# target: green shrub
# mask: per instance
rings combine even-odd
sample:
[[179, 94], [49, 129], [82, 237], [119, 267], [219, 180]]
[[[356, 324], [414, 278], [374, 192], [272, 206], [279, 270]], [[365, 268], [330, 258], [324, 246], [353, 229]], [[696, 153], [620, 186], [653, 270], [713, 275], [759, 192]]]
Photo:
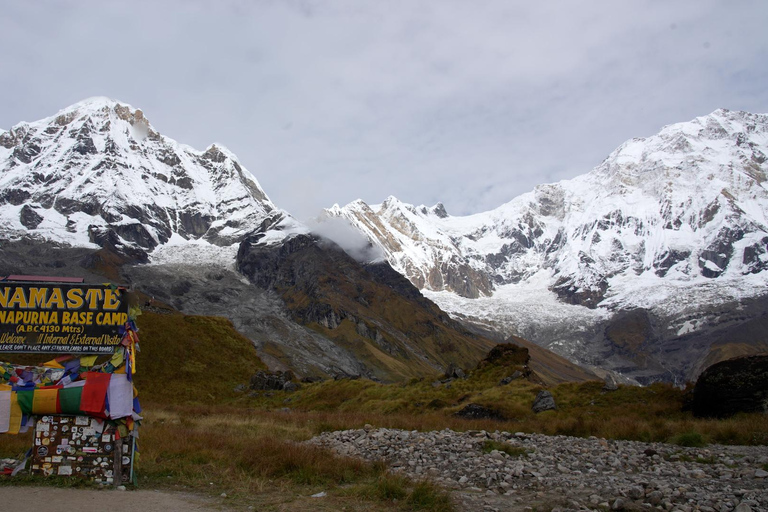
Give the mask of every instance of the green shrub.
[[483, 444], [482, 451], [487, 454], [495, 450], [505, 453], [510, 456], [513, 457], [527, 456], [528, 451], [524, 448], [510, 445], [508, 443], [491, 440], [486, 440]]
[[411, 506], [413, 510], [418, 510], [434, 512], [452, 512], [453, 508], [448, 494], [437, 486], [429, 481], [421, 481], [416, 483], [407, 498], [406, 503]]
[[408, 479], [402, 476], [385, 473], [377, 479], [375, 486], [376, 497], [383, 501], [403, 500], [408, 494], [407, 490]]
[[672, 443], [679, 446], [688, 447], [703, 447], [707, 445], [707, 444], [703, 436], [697, 432], [693, 431], [679, 434], [672, 439]]

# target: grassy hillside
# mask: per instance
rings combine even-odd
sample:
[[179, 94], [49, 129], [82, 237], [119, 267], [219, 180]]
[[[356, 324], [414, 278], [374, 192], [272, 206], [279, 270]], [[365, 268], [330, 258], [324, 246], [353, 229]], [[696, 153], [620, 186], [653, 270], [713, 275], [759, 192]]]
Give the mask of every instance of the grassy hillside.
[[135, 382], [141, 397], [156, 403], [207, 404], [229, 402], [237, 395], [233, 390], [239, 385], [247, 385], [252, 374], [267, 367], [259, 358], [251, 342], [236, 331], [230, 321], [224, 318], [145, 312], [136, 319], [139, 330], [141, 351], [138, 357]]

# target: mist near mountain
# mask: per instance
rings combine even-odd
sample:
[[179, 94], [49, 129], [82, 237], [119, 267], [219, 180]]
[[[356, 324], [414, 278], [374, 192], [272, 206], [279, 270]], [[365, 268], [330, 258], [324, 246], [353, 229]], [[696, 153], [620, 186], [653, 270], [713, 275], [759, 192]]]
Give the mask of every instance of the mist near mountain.
[[311, 232], [325, 239], [332, 241], [340, 247], [350, 256], [359, 262], [363, 263], [367, 263], [384, 260], [385, 254], [381, 248], [369, 240], [347, 220], [342, 218], [323, 215], [306, 222], [307, 226]]

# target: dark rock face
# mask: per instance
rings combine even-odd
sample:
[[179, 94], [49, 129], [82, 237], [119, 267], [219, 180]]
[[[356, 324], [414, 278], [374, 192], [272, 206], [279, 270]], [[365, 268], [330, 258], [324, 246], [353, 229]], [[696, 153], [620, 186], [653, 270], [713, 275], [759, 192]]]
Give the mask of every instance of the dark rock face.
[[768, 415], [768, 355], [735, 358], [712, 365], [703, 372], [697, 381], [694, 389], [693, 406], [694, 415], [701, 417], [726, 417], [741, 412], [761, 412]]
[[0, 193], [0, 204], [8, 203], [17, 206], [22, 204], [29, 199], [31, 195], [28, 191], [20, 189], [7, 188]]
[[478, 364], [478, 368], [493, 364], [498, 365], [510, 366], [517, 365], [526, 365], [530, 361], [530, 357], [528, 349], [511, 343], [504, 343], [494, 347], [482, 361]]
[[90, 240], [103, 248], [126, 257], [133, 261], [141, 263], [145, 263], [149, 261], [148, 254], [141, 249], [123, 244], [115, 231], [111, 229], [106, 229], [92, 225], [89, 229], [89, 236]]
[[[409, 281], [386, 264], [363, 265], [348, 255], [337, 245], [310, 235], [296, 235], [277, 245], [260, 245], [258, 233], [241, 242], [237, 258], [237, 269], [260, 289], [276, 292], [284, 301], [294, 320], [328, 337], [340, 346], [354, 352], [366, 368], [362, 376], [386, 381], [397, 380], [406, 377], [401, 366], [395, 367], [388, 362], [391, 355], [406, 363], [410, 374], [429, 374], [446, 367], [449, 363], [474, 362], [491, 346], [491, 342], [473, 334], [451, 319], [418, 291]], [[385, 358], [370, 358], [371, 351], [385, 353]]]
[[20, 222], [28, 229], [34, 229], [43, 221], [43, 217], [38, 214], [33, 208], [26, 204], [21, 210], [20, 215]]
[[506, 419], [500, 412], [477, 404], [472, 403], [455, 413], [455, 416], [467, 419], [491, 419], [500, 421], [504, 421]]
[[715, 278], [720, 276], [728, 265], [733, 254], [734, 249], [733, 244], [744, 237], [744, 231], [740, 229], [723, 228], [718, 234], [716, 241], [708, 248], [700, 252], [698, 261], [701, 274], [705, 277], [710, 278]]
[[[281, 390], [286, 389], [290, 391], [294, 391], [298, 389], [295, 384], [291, 382], [294, 377], [293, 373], [289, 371], [282, 372], [282, 371], [273, 372], [259, 371], [251, 377], [250, 381], [249, 388], [253, 390]], [[294, 385], [287, 386], [292, 383]]]
[[259, 371], [250, 378], [250, 389], [267, 390], [278, 390], [283, 389], [284, 385], [294, 376], [289, 372], [271, 372]]
[[746, 265], [749, 273], [758, 273], [765, 270], [768, 270], [768, 263], [763, 256], [768, 252], [768, 237], [764, 237], [760, 242], [747, 247], [744, 249], [743, 258], [742, 258], [744, 265]]
[[549, 410], [556, 410], [557, 408], [555, 403], [554, 398], [550, 392], [545, 390], [541, 390], [538, 394], [535, 399], [532, 408], [533, 412], [538, 413]]
[[689, 258], [691, 252], [687, 251], [678, 251], [673, 249], [669, 249], [662, 255], [654, 261], [653, 267], [654, 266], [656, 275], [660, 277], [664, 277], [672, 266]]
[[[598, 283], [593, 287], [586, 287], [580, 286], [577, 275], [566, 276], [562, 277], [555, 282], [551, 289], [557, 295], [559, 299], [568, 304], [581, 305], [585, 306], [591, 309], [595, 309], [599, 303], [604, 299], [608, 286], [608, 281], [604, 277], [599, 279]], [[590, 273], [589, 269], [585, 269], [583, 273]]]
[[17, 241], [4, 241], [2, 248], [2, 258], [0, 258], [0, 275], [18, 274], [62, 276], [67, 277], [83, 277], [86, 283], [98, 283], [104, 281], [104, 275], [90, 272], [92, 267], [82, 264], [94, 255], [92, 249], [66, 247], [54, 242], [41, 243], [33, 240], [22, 239]]

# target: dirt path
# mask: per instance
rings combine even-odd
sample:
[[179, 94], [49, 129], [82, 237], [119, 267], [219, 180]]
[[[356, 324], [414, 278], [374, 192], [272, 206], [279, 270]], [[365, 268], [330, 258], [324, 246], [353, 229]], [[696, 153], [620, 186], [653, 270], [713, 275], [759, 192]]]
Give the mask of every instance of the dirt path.
[[102, 512], [107, 509], [113, 512], [171, 512], [202, 511], [209, 512], [215, 509], [221, 510], [221, 504], [219, 500], [193, 494], [146, 490], [128, 491], [85, 489], [72, 489], [45, 487], [10, 486], [1, 486], [0, 491], [0, 503], [9, 510], [65, 510], [81, 512]]

